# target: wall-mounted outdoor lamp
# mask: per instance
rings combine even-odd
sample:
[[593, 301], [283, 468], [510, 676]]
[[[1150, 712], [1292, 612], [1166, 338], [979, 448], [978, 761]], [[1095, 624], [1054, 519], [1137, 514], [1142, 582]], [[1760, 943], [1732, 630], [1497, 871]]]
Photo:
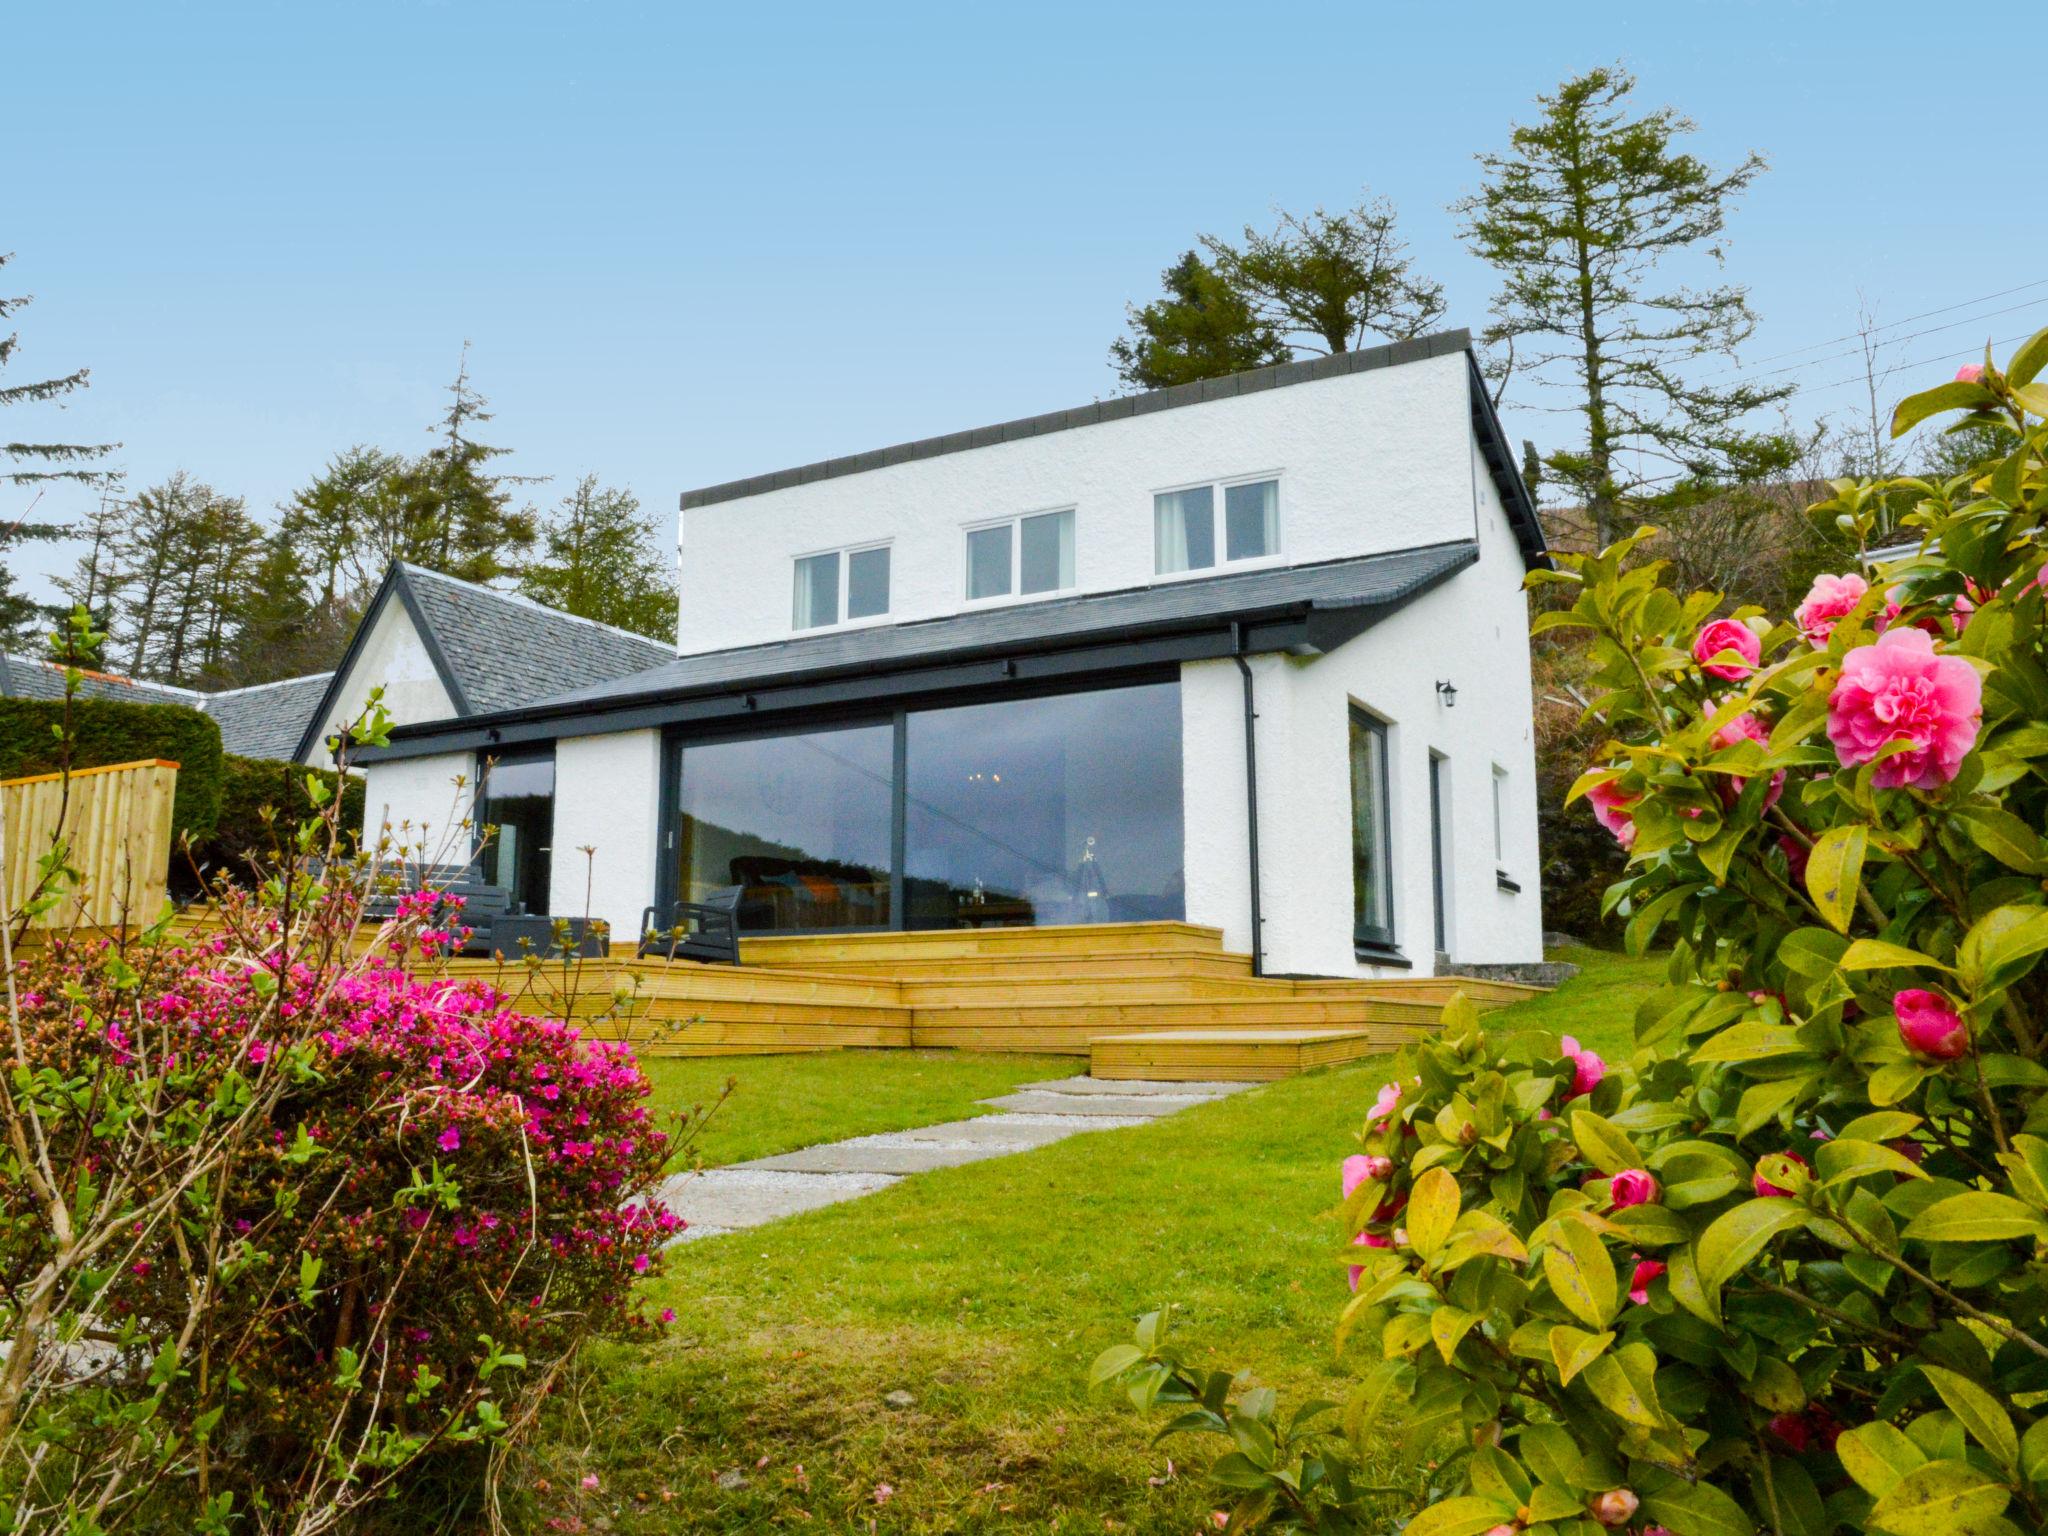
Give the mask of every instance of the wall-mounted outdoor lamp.
[[1445, 680], [1436, 682], [1435, 688], [1444, 707], [1450, 708], [1455, 706], [1457, 691], [1451, 681]]

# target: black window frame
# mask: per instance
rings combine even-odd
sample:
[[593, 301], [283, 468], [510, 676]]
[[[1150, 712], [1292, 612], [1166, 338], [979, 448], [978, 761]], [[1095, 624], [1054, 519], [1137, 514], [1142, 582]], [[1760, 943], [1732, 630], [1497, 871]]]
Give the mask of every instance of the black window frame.
[[[1389, 723], [1354, 702], [1348, 709], [1347, 736], [1347, 774], [1353, 777], [1350, 800], [1352, 805], [1351, 854], [1353, 901], [1353, 940], [1356, 951], [1398, 955], [1395, 919], [1396, 908], [1392, 850], [1394, 822], [1391, 799], [1391, 735]], [[1358, 798], [1355, 780], [1356, 755], [1352, 748], [1352, 731], [1363, 729], [1378, 740], [1379, 783], [1376, 787], [1385, 845], [1380, 849], [1378, 877], [1380, 894], [1388, 919], [1384, 926], [1369, 925], [1357, 904], [1359, 833], [1357, 812]]]
[[[472, 801], [472, 838], [469, 864], [480, 880], [512, 892], [514, 909], [538, 915], [546, 914], [551, 902], [553, 840], [559, 793], [558, 742], [550, 740], [543, 743], [517, 744], [476, 754], [476, 791]], [[516, 885], [505, 885], [495, 864], [503, 848], [500, 839], [487, 839], [485, 828], [501, 824], [491, 814], [491, 781], [496, 771], [510, 764], [544, 761], [549, 764], [548, 821], [548, 842], [532, 850], [544, 863], [549, 891], [539, 892], [539, 907], [535, 907]]]

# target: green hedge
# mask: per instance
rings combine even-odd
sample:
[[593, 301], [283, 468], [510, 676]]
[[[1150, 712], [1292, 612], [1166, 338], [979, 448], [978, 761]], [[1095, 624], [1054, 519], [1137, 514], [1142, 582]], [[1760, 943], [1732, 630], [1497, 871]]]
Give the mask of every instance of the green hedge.
[[[225, 756], [217, 723], [202, 712], [182, 705], [136, 703], [123, 700], [77, 699], [72, 703], [72, 768], [89, 768], [147, 759], [166, 759], [179, 764], [172, 816], [173, 838], [189, 832], [195, 844], [213, 835], [221, 812]], [[55, 772], [62, 766], [55, 730], [63, 717], [62, 701], [0, 698], [0, 779]]]
[[[202, 844], [195, 838], [194, 857], [209, 871], [222, 871], [239, 880], [248, 878], [252, 858], [268, 859], [275, 845], [293, 826], [315, 814], [306, 789], [308, 774], [316, 772], [332, 792], [341, 777], [332, 771], [311, 770], [286, 762], [231, 755], [227, 755], [218, 823], [212, 837]], [[366, 784], [360, 776], [348, 776], [339, 789], [342, 797], [341, 826], [351, 833], [361, 828]], [[277, 812], [274, 821], [267, 826], [262, 814], [267, 806]]]

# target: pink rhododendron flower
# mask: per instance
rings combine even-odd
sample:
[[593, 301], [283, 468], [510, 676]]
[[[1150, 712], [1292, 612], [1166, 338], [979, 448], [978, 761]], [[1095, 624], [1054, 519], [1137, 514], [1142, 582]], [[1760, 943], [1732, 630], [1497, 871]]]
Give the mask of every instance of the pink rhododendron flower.
[[1648, 1287], [1653, 1281], [1667, 1273], [1668, 1267], [1665, 1263], [1653, 1260], [1637, 1260], [1629, 1284], [1628, 1294], [1632, 1304], [1643, 1305], [1648, 1303]]
[[1611, 780], [1594, 786], [1586, 792], [1585, 798], [1592, 808], [1597, 821], [1608, 830], [1626, 847], [1633, 843], [1635, 832], [1632, 809], [1640, 797], [1628, 795], [1619, 787], [1618, 781]]
[[1854, 573], [1838, 575], [1824, 573], [1816, 577], [1805, 598], [1794, 611], [1793, 618], [1807, 642], [1816, 649], [1825, 649], [1838, 622], [1853, 611], [1869, 590], [1868, 581], [1862, 576]]
[[580, 1482], [583, 1489], [590, 1491], [596, 1491], [600, 1485], [600, 1480], [597, 1474], [591, 1473], [583, 1476]]
[[1876, 787], [1932, 788], [1953, 780], [1976, 740], [1981, 719], [1981, 680], [1970, 665], [1959, 658], [1936, 654], [1932, 638], [1917, 628], [1892, 628], [1874, 644], [1850, 650], [1829, 699], [1828, 735], [1845, 767], [1855, 767], [1872, 761], [1892, 743], [1908, 742], [1907, 748], [1878, 764], [1871, 780]]
[[[1753, 1191], [1759, 1198], [1791, 1197], [1793, 1192], [1770, 1181], [1760, 1169], [1753, 1172]], [[1804, 1169], [1809, 1169], [1810, 1165], [1805, 1158], [1795, 1153], [1785, 1153], [1786, 1159]]]
[[1568, 1035], [1561, 1038], [1562, 1057], [1573, 1062], [1575, 1068], [1572, 1084], [1566, 1096], [1568, 1099], [1591, 1093], [1605, 1077], [1605, 1063], [1596, 1052], [1582, 1048], [1576, 1038]]
[[1657, 1180], [1645, 1169], [1627, 1169], [1613, 1175], [1610, 1181], [1610, 1203], [1613, 1210], [1618, 1211], [1657, 1201], [1661, 1191]]
[[[1755, 713], [1744, 713], [1715, 730], [1710, 743], [1717, 750], [1729, 748], [1744, 740], [1754, 741], [1760, 748], [1768, 750], [1769, 731]], [[1723, 801], [1732, 805], [1749, 782], [1741, 776], [1730, 776], [1720, 781], [1719, 787]], [[1774, 772], [1763, 803], [1766, 811], [1782, 797], [1786, 775], [1783, 769]]]
[[461, 1145], [461, 1136], [458, 1128], [452, 1125], [447, 1127], [442, 1131], [437, 1139], [437, 1144], [442, 1151], [454, 1151], [459, 1149]]
[[1599, 1524], [1611, 1528], [1624, 1526], [1632, 1519], [1639, 1506], [1639, 1497], [1628, 1488], [1606, 1490], [1595, 1495], [1588, 1503], [1588, 1511]]
[[263, 1064], [268, 1058], [271, 1052], [270, 1046], [265, 1041], [257, 1040], [250, 1044], [247, 1054], [250, 1062], [257, 1065]]
[[1965, 1054], [1969, 1048], [1970, 1036], [1964, 1021], [1943, 995], [1923, 989], [1906, 989], [1895, 994], [1894, 1011], [1901, 1040], [1914, 1054], [1940, 1061], [1954, 1060]]
[[675, 1322], [676, 1314], [673, 1308], [663, 1308], [659, 1316], [659, 1321], [666, 1325]]
[[632, 1262], [632, 1268], [636, 1274], [645, 1274], [651, 1266], [651, 1259], [649, 1255], [643, 1253], [635, 1256]]
[[[1741, 621], [1721, 618], [1702, 627], [1693, 649], [1694, 659], [1707, 675], [1728, 680], [1739, 680], [1754, 671], [1761, 655], [1761, 642], [1756, 633]], [[1731, 651], [1740, 661], [1715, 661], [1716, 657]]]

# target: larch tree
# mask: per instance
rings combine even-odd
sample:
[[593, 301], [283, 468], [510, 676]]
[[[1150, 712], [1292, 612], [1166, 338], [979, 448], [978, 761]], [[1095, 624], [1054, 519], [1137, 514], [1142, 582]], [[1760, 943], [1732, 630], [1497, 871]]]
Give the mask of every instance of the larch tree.
[[[50, 487], [63, 484], [106, 487], [115, 477], [105, 462], [119, 444], [38, 440], [0, 428], [0, 482], [14, 492], [15, 505], [0, 507], [0, 640], [21, 641], [53, 613], [16, 589], [6, 553], [20, 542], [63, 538], [71, 532], [67, 525], [38, 515], [39, 504]], [[60, 376], [14, 383], [0, 382], [0, 408], [46, 405], [61, 408], [67, 399], [88, 386], [89, 370], [81, 368]], [[32, 295], [0, 296], [0, 326], [4, 326], [32, 302]], [[10, 329], [0, 336], [0, 371], [14, 362], [20, 334]], [[0, 254], [0, 268], [13, 258], [11, 253]]]
[[519, 573], [519, 590], [525, 595], [556, 609], [664, 641], [674, 641], [677, 623], [677, 591], [671, 574], [674, 560], [660, 548], [660, 531], [629, 490], [601, 486], [595, 475], [585, 475], [547, 520], [542, 530], [540, 556]]
[[1161, 274], [1163, 296], [1141, 307], [1129, 306], [1129, 334], [1111, 343], [1112, 365], [1126, 385], [1139, 390], [1163, 388], [1287, 361], [1291, 354], [1278, 332], [1258, 318], [1247, 299], [1194, 251], [1189, 251]]
[[1660, 278], [1666, 259], [1686, 257], [1718, 269], [1729, 208], [1766, 167], [1755, 153], [1721, 171], [1675, 146], [1697, 126], [1668, 107], [1638, 114], [1630, 101], [1636, 80], [1620, 67], [1595, 68], [1539, 98], [1537, 120], [1513, 128], [1507, 153], [1481, 155], [1482, 188], [1454, 205], [1470, 249], [1496, 269], [1501, 281], [1485, 336], [1499, 388], [1517, 373], [1571, 397], [1563, 409], [1581, 418], [1582, 438], [1543, 457], [1544, 480], [1580, 506], [1603, 547], [1659, 507], [1694, 505], [1786, 470], [1800, 449], [1787, 433], [1749, 427], [1752, 414], [1787, 398], [1791, 385], [1720, 383], [1696, 370], [1704, 359], [1732, 360], [1757, 323], [1743, 287], [1722, 283], [1697, 288]]
[[465, 342], [458, 374], [448, 389], [451, 399], [443, 418], [431, 429], [442, 441], [425, 455], [401, 468], [392, 485], [400, 503], [399, 522], [425, 546], [417, 556], [424, 565], [464, 580], [486, 583], [512, 573], [537, 534], [537, 516], [530, 507], [514, 505], [513, 487], [537, 483], [546, 478], [503, 474], [489, 466], [512, 450], [482, 443], [473, 435], [476, 427], [493, 419], [486, 400], [470, 385], [467, 369], [468, 346]]

